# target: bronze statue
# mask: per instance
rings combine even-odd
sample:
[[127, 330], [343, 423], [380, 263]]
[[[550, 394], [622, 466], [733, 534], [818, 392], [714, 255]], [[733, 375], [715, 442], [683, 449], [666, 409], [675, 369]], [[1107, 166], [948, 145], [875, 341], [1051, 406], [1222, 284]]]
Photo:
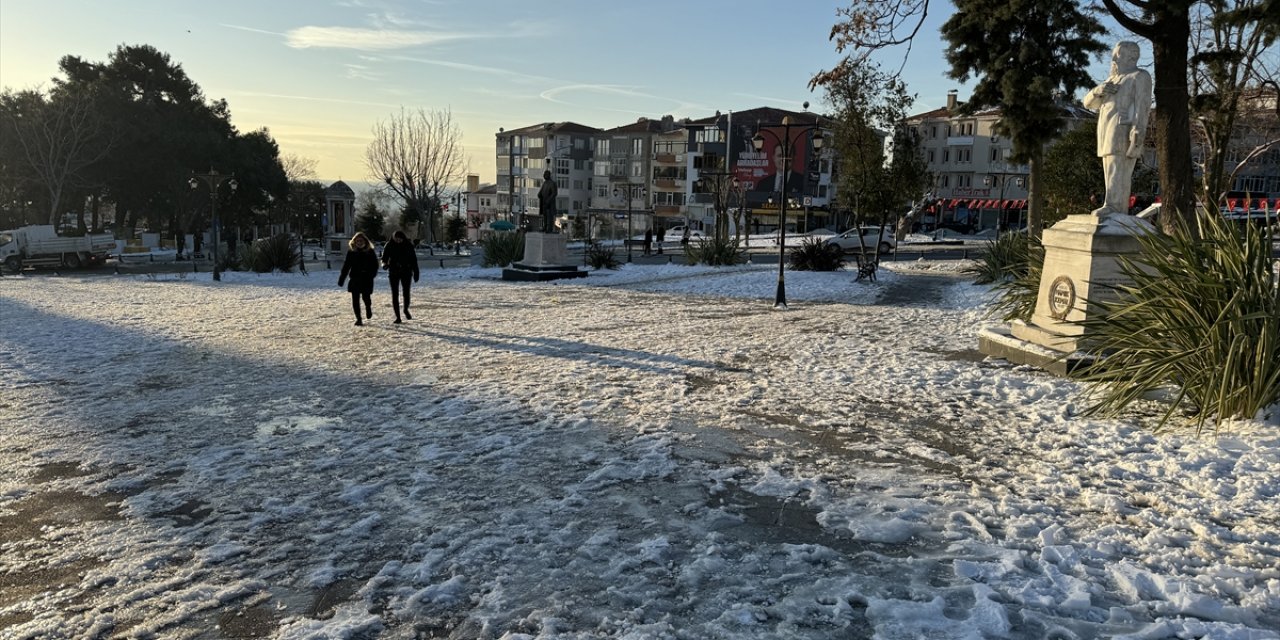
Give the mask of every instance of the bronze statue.
[[556, 215], [556, 202], [558, 194], [558, 186], [552, 178], [551, 170], [544, 170], [543, 181], [537, 196], [539, 204], [539, 212], [542, 219], [542, 233], [554, 233], [554, 219]]

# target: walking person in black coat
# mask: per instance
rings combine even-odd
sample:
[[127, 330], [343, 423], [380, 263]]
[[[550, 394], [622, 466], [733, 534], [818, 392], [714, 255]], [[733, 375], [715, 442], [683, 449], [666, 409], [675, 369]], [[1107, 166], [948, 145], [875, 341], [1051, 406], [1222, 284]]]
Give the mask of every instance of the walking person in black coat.
[[411, 320], [410, 305], [410, 276], [415, 284], [419, 279], [419, 267], [414, 247], [403, 231], [397, 230], [393, 235], [391, 241], [386, 244], [381, 257], [383, 266], [387, 269], [391, 288], [392, 303], [396, 318], [394, 324], [402, 324], [399, 300], [401, 290], [403, 293], [403, 307], [404, 317]]
[[360, 304], [363, 299], [366, 318], [371, 318], [371, 296], [378, 269], [378, 256], [371, 243], [363, 232], [357, 232], [349, 242], [349, 249], [344, 260], [338, 283], [341, 287], [346, 281], [347, 289], [351, 295], [352, 307], [356, 317], [354, 325], [363, 326]]

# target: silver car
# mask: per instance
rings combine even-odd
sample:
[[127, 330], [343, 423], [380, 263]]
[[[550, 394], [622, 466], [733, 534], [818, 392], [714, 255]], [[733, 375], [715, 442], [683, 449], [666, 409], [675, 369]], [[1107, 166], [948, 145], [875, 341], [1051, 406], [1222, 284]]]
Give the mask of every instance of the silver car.
[[844, 252], [858, 251], [864, 245], [868, 251], [875, 251], [878, 244], [879, 254], [886, 254], [896, 249], [897, 241], [891, 228], [886, 227], [881, 234], [879, 227], [862, 227], [858, 229], [851, 229], [843, 233], [831, 237], [826, 240], [827, 244], [838, 246]]

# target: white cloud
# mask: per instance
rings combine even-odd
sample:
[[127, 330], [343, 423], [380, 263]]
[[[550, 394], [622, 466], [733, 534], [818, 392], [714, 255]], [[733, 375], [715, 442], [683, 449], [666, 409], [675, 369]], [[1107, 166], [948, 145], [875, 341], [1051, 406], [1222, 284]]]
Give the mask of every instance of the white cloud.
[[446, 42], [475, 38], [473, 35], [427, 31], [368, 29], [345, 27], [329, 27], [308, 26], [290, 30], [286, 35], [287, 46], [300, 49], [311, 48], [331, 48], [365, 50], [387, 50], [436, 45]]

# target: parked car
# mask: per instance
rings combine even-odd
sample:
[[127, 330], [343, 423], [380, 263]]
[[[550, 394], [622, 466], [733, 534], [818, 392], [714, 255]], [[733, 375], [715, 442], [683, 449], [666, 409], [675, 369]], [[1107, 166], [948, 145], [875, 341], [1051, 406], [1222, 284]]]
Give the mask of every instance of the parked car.
[[886, 227], [881, 234], [879, 227], [863, 227], [859, 229], [852, 229], [826, 239], [826, 243], [840, 247], [843, 252], [858, 251], [863, 245], [870, 251], [875, 251], [878, 245], [880, 254], [886, 254], [896, 249], [897, 241], [891, 228]]
[[[686, 226], [676, 226], [666, 230], [664, 238], [664, 243], [671, 242], [679, 242], [684, 236]], [[696, 241], [704, 239], [705, 235], [701, 230], [693, 229], [689, 229], [689, 240]]]

